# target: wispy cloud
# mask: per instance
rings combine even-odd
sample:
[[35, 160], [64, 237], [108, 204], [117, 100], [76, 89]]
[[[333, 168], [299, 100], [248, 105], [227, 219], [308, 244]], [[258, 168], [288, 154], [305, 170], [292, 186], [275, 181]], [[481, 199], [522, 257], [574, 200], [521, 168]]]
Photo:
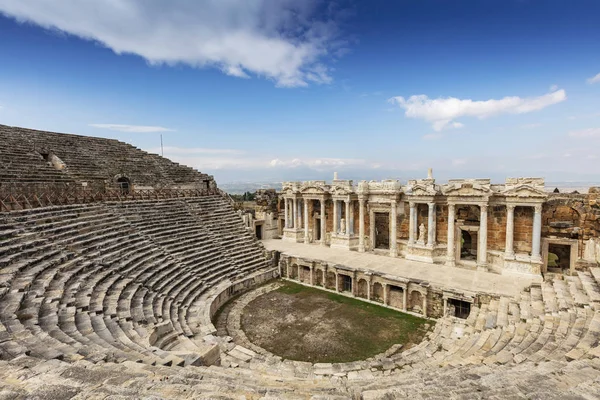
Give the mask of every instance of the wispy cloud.
[[107, 129], [112, 131], [116, 131], [130, 133], [146, 133], [167, 132], [171, 132], [175, 130], [159, 126], [128, 125], [124, 124], [89, 124], [91, 127], [103, 129]]
[[568, 132], [570, 137], [585, 138], [600, 138], [600, 128], [589, 128], [587, 129], [586, 129]]
[[388, 100], [405, 110], [405, 117], [422, 119], [431, 123], [436, 132], [450, 127], [457, 128], [464, 125], [453, 120], [463, 117], [476, 117], [481, 119], [500, 114], [522, 114], [539, 110], [566, 100], [566, 92], [560, 89], [538, 97], [524, 98], [514, 96], [482, 101], [467, 99], [459, 99], [455, 97], [431, 99], [424, 95], [414, 95], [406, 99], [401, 96], [394, 97]]
[[520, 126], [521, 129], [532, 129], [537, 128], [542, 126], [544, 124], [538, 123], [531, 123], [529, 124], [525, 124]]
[[362, 159], [325, 158], [307, 159], [294, 158], [294, 159], [285, 160], [281, 159], [274, 159], [269, 162], [270, 167], [281, 167], [288, 168], [307, 167], [319, 170], [325, 170], [333, 168], [340, 168], [356, 166], [366, 166], [367, 162]]
[[183, 64], [193, 67], [214, 67], [231, 76], [247, 78], [252, 74], [274, 80], [278, 86], [288, 87], [307, 86], [310, 82], [327, 83], [331, 82], [330, 69], [324, 65], [325, 57], [333, 58], [346, 43], [340, 39], [339, 20], [345, 14], [335, 6], [321, 7], [323, 1], [267, 0], [231, 0], [223, 1], [201, 0], [196, 1], [172, 0], [168, 2], [139, 0], [120, 1], [108, 0], [85, 1], [71, 0], [54, 1], [40, 0], [0, 0], [0, 12], [10, 17], [98, 42], [118, 54], [134, 54], [142, 57], [152, 64]]
[[[245, 151], [236, 149], [229, 149], [207, 148], [183, 148], [170, 146], [166, 146], [162, 149], [165, 154], [174, 155], [201, 155], [208, 154], [213, 155], [217, 154], [230, 155], [240, 155], [245, 153]], [[149, 151], [155, 153], [160, 152], [162, 148], [153, 148], [148, 150]]]
[[426, 134], [422, 136], [422, 139], [427, 140], [435, 140], [439, 139], [443, 137], [443, 135], [439, 133], [429, 133], [431, 134]]
[[594, 76], [587, 79], [587, 83], [590, 84], [600, 83], [600, 73], [599, 73]]

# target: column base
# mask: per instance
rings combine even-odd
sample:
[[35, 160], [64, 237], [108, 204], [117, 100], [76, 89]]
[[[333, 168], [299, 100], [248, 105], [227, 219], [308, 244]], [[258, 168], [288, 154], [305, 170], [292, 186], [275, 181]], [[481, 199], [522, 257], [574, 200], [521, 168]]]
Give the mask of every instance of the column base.
[[451, 267], [455, 267], [456, 265], [455, 259], [453, 258], [454, 259], [450, 259], [446, 260], [445, 265]]
[[283, 235], [282, 239], [285, 241], [290, 241], [298, 243], [300, 243], [304, 242], [304, 237], [305, 239], [304, 233], [305, 233], [303, 229], [291, 228], [287, 228], [283, 230]]
[[477, 263], [477, 271], [481, 271], [486, 272], [488, 271], [488, 264], [486, 263]]
[[515, 260], [515, 253], [513, 252], [506, 252], [504, 255], [504, 260]]
[[398, 256], [397, 248], [393, 248], [391, 249], [390, 250], [390, 257], [394, 257], [394, 258]]
[[364, 244], [359, 244], [358, 248], [358, 252], [363, 252], [363, 253], [365, 252], [365, 248]]

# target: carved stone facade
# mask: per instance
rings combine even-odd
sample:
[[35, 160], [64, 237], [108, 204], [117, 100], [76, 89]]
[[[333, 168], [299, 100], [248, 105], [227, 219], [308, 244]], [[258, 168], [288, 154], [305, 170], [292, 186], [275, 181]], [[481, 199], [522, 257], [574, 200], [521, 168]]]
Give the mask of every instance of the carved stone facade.
[[[429, 172], [427, 179], [409, 180], [404, 186], [399, 180], [362, 181], [355, 185], [352, 180], [334, 179], [331, 184], [324, 181], [284, 182], [279, 205], [283, 219], [282, 239], [298, 242], [312, 243], [362, 252], [368, 251], [423, 262], [503, 273], [539, 274], [558, 267], [548, 262], [548, 254], [558, 254], [563, 258], [562, 271], [572, 273], [577, 268], [600, 262], [600, 192], [592, 187], [587, 195], [546, 193], [543, 178], [507, 178], [504, 184], [494, 184], [488, 179], [453, 179], [444, 184], [437, 184]], [[567, 250], [556, 246], [570, 246]]]

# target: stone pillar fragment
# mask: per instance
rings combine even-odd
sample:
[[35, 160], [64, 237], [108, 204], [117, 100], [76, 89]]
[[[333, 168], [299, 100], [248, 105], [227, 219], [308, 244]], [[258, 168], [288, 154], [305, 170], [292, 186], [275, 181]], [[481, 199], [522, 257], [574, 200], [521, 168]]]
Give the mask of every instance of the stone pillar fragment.
[[326, 246], [326, 222], [325, 203], [325, 199], [323, 198], [324, 199], [320, 199], [321, 211], [321, 244], [322, 246]]
[[365, 250], [364, 240], [365, 232], [365, 225], [364, 221], [365, 215], [365, 200], [363, 199], [359, 199], [359, 238], [358, 251], [360, 252], [364, 252]]
[[477, 266], [480, 267], [485, 268], [487, 264], [487, 216], [488, 204], [480, 204], [480, 224], [478, 249], [477, 258]]
[[409, 206], [410, 211], [409, 216], [409, 239], [408, 244], [410, 245], [414, 245], [415, 241], [415, 219], [416, 221], [415, 214], [416, 216], [415, 203], [410, 201]]
[[455, 231], [455, 204], [448, 204], [448, 221], [447, 244], [447, 253], [446, 266], [455, 266]]
[[507, 218], [506, 231], [505, 254], [505, 259], [515, 259], [514, 246], [514, 215], [515, 205], [507, 204]]
[[541, 262], [541, 257], [540, 253], [541, 247], [541, 239], [542, 217], [542, 205], [540, 204], [535, 206], [534, 210], [533, 227], [532, 248], [531, 257], [532, 261]]
[[390, 249], [390, 257], [397, 257], [397, 204], [395, 200], [392, 200], [391, 205], [391, 218]]
[[304, 205], [304, 241], [305, 243], [309, 243], [309, 211], [308, 207], [310, 199], [309, 201], [305, 200], [303, 201]]
[[338, 200], [333, 200], [333, 216], [334, 214], [333, 223], [333, 234], [338, 234], [340, 221], [339, 222], [338, 204]]
[[430, 247], [434, 247], [435, 243], [435, 211], [436, 213], [435, 203], [428, 203], [428, 229], [427, 246]]

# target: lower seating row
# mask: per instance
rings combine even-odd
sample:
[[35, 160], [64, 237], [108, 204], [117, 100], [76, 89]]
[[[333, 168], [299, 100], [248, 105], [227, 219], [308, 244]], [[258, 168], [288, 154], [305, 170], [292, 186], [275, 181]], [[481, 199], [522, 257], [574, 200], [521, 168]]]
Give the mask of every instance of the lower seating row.
[[[211, 287], [225, 280], [235, 280], [269, 267], [261, 245], [247, 233], [242, 221], [225, 198], [217, 195], [205, 198], [63, 206], [42, 208], [0, 214], [0, 358], [7, 359], [25, 354], [45, 359], [130, 361], [166, 365], [185, 365], [203, 363], [204, 343], [196, 335], [202, 332], [198, 316], [188, 312]], [[225, 235], [220, 231], [226, 229], [232, 234]]]

